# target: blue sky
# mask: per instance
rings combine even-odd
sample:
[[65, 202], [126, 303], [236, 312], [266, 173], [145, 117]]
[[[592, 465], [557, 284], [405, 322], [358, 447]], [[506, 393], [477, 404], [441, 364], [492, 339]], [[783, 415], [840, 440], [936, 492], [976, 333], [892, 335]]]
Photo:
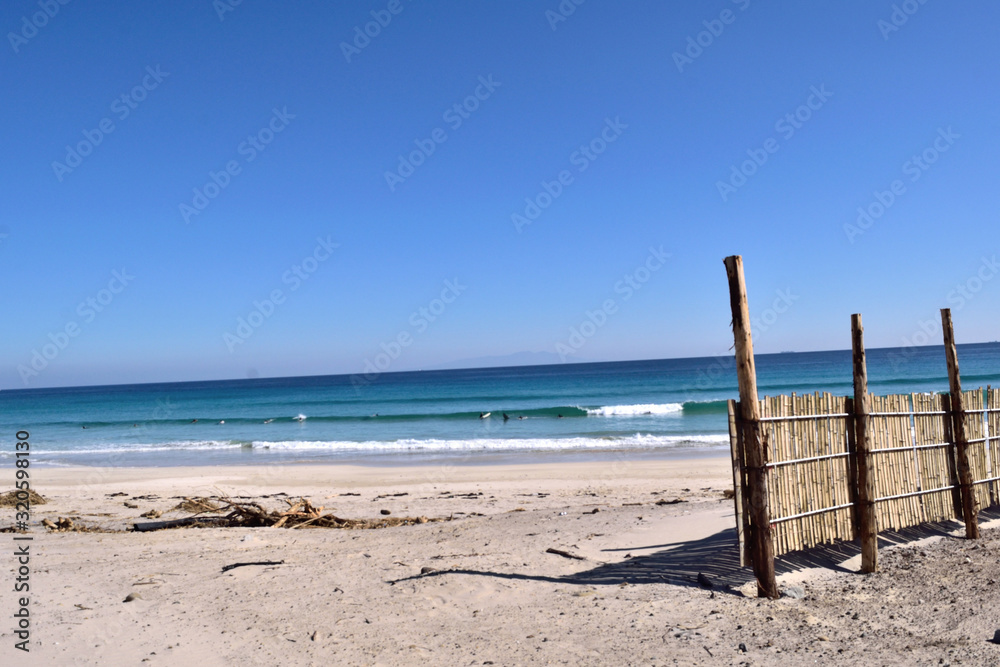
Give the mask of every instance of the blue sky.
[[759, 352], [848, 348], [851, 312], [864, 313], [868, 346], [900, 346], [939, 322], [939, 307], [952, 307], [959, 343], [996, 340], [1000, 292], [997, 221], [1000, 164], [998, 4], [985, 2], [647, 2], [301, 2], [205, 0], [165, 3], [11, 1], [0, 12], [1, 44], [0, 276], [5, 327], [0, 349], [0, 388], [362, 372], [370, 361], [389, 371], [425, 368], [470, 358], [537, 350], [585, 361], [723, 355], [732, 344], [723, 257], [743, 254]]

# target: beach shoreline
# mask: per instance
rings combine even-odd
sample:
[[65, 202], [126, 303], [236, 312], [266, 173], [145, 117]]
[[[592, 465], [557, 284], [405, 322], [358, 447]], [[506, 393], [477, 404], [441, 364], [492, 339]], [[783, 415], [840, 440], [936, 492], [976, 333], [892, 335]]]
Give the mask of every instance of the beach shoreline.
[[[942, 659], [983, 665], [993, 647], [984, 636], [1000, 608], [993, 581], [1000, 578], [1000, 534], [987, 523], [981, 543], [948, 538], [957, 525], [934, 528], [919, 540], [883, 550], [884, 575], [857, 576], [858, 558], [849, 545], [779, 560], [779, 582], [804, 587], [804, 597], [758, 601], [748, 568], [739, 567], [735, 539], [731, 460], [721, 456], [704, 459], [474, 466], [192, 466], [180, 468], [33, 468], [32, 485], [48, 502], [31, 507], [31, 654], [14, 656], [11, 628], [0, 626], [0, 655], [26, 665], [212, 665], [613, 664], [796, 665], [817, 660], [831, 664], [857, 664], [876, 656], [881, 665], [937, 664]], [[191, 497], [227, 498], [278, 512], [304, 497], [323, 512], [350, 519], [427, 518], [428, 522], [373, 529], [196, 527], [133, 533], [132, 525], [192, 516], [177, 506]], [[39, 524], [67, 519], [88, 532], [53, 532]], [[14, 508], [0, 506], [0, 527], [11, 524]], [[948, 612], [944, 620], [916, 601], [919, 597]], [[919, 643], [912, 637], [933, 626], [933, 642]], [[928, 581], [947, 581], [940, 591]]]
[[220, 489], [227, 492], [268, 494], [292, 488], [305, 495], [357, 488], [372, 488], [455, 484], [464, 485], [538, 483], [550, 488], [578, 484], [606, 486], [622, 482], [656, 485], [658, 479], [668, 486], [674, 486], [687, 479], [721, 488], [731, 486], [731, 459], [717, 453], [681, 458], [635, 458], [624, 456], [608, 460], [587, 461], [477, 462], [446, 460], [436, 462], [425, 459], [406, 465], [377, 465], [368, 460], [346, 464], [319, 462], [277, 463], [273, 465], [225, 465], [142, 467], [112, 467], [90, 466], [34, 468], [32, 486], [43, 493], [83, 500], [86, 496], [96, 496], [103, 491], [114, 494], [123, 490], [149, 493], [149, 489], [172, 488], [176, 495], [197, 495]]
[[[605, 464], [632, 461], [669, 461], [698, 460], [729, 456], [728, 443], [705, 446], [653, 447], [629, 447], [598, 449], [535, 449], [430, 451], [341, 453], [337, 454], [277, 451], [263, 449], [234, 453], [193, 452], [186, 456], [170, 453], [162, 456], [148, 452], [116, 452], [111, 454], [82, 456], [68, 452], [59, 453], [60, 459], [52, 460], [47, 452], [36, 455], [31, 465], [39, 469], [87, 470], [97, 468], [121, 469], [240, 468], [287, 466], [303, 466], [401, 468], [502, 466], [513, 465], [550, 465], [600, 463]], [[0, 457], [0, 469], [5, 461]]]

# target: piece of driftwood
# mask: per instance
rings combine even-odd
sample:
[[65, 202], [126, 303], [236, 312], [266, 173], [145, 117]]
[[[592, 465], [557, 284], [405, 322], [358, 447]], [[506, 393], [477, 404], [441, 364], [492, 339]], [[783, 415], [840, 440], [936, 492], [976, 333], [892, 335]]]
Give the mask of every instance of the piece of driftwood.
[[284, 564], [284, 560], [280, 561], [269, 561], [247, 562], [241, 562], [228, 565], [222, 567], [222, 571], [223, 573], [239, 567], [250, 566], [271, 566]]
[[586, 558], [582, 556], [571, 553], [563, 550], [552, 548], [548, 548], [545, 553], [549, 553], [561, 556], [568, 559], [579, 560], [586, 560]]
[[212, 498], [194, 497], [184, 497], [182, 502], [173, 507], [171, 511], [182, 511], [194, 514], [203, 514], [218, 513], [224, 509], [220, 506]]
[[214, 526], [220, 526], [225, 525], [225, 519], [220, 517], [190, 517], [184, 519], [138, 523], [133, 524], [133, 531], [138, 532], [145, 532], [170, 528], [182, 527], [195, 525]]
[[305, 528], [373, 529], [447, 521], [451, 521], [451, 517], [430, 518], [426, 517], [383, 517], [376, 519], [351, 519], [338, 517], [332, 514], [322, 514], [323, 507], [314, 507], [306, 498], [295, 501], [285, 499], [289, 506], [285, 511], [270, 511], [255, 502], [236, 502], [229, 498], [219, 498], [222, 504], [216, 511], [227, 515], [215, 517], [192, 517], [176, 520], [134, 524], [133, 529], [138, 532], [188, 526], [227, 527], [244, 527]]

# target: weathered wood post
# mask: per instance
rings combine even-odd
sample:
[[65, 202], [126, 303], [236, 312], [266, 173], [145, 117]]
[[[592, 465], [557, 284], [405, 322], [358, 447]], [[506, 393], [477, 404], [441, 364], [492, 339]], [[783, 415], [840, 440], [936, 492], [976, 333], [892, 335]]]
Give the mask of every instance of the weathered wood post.
[[745, 451], [746, 475], [749, 495], [750, 537], [752, 548], [752, 564], [758, 587], [758, 596], [776, 599], [780, 596], [775, 578], [773, 542], [769, 511], [765, 444], [762, 436], [748, 304], [741, 256], [731, 256], [724, 259], [728, 277], [740, 401], [740, 415]]
[[867, 384], [867, 372], [864, 342], [864, 333], [861, 314], [853, 314], [851, 319], [852, 327], [852, 346], [854, 397], [853, 401], [857, 467], [857, 487], [859, 528], [862, 560], [861, 573], [871, 573], [877, 571], [878, 565], [877, 534], [878, 534], [875, 506], [875, 488], [868, 428], [869, 422], [870, 403]]
[[951, 312], [949, 308], [943, 308], [941, 314], [945, 351], [948, 367], [953, 441], [955, 445], [959, 483], [961, 489], [962, 511], [966, 529], [966, 537], [970, 539], [979, 539], [976, 502], [973, 491], [972, 476], [965, 430], [965, 414]]
[[[990, 493], [990, 500], [991, 506], [995, 506], [1000, 505], [1000, 481], [995, 480], [988, 485]], [[987, 420], [989, 419], [990, 411], [999, 407], [994, 402], [993, 394], [991, 385], [987, 385], [986, 390], [986, 406], [987, 411], [986, 416]], [[992, 457], [991, 476], [996, 478], [1000, 473], [1000, 462], [996, 456]], [[987, 429], [991, 436], [991, 440], [997, 438], [1000, 434], [996, 433], [992, 433]]]
[[727, 400], [730, 441], [734, 486], [734, 502], [737, 536], [737, 544], [739, 551], [739, 562], [741, 567], [746, 565], [752, 558], [748, 541], [749, 531], [749, 521], [746, 485], [744, 481], [745, 475], [745, 466], [742, 441], [743, 436], [739, 429], [736, 415], [737, 401]]

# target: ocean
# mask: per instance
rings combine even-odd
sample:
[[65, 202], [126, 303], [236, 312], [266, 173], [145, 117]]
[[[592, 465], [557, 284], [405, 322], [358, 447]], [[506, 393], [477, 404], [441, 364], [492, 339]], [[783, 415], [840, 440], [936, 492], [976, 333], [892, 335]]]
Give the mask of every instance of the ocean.
[[[610, 459], [626, 453], [631, 457], [685, 457], [722, 454], [728, 450], [726, 399], [738, 397], [733, 358], [717, 357], [459, 370], [386, 373], [370, 379], [347, 375], [0, 391], [0, 431], [9, 445], [0, 448], [0, 463], [12, 458], [15, 431], [31, 432], [31, 465], [154, 466], [307, 463], [417, 464], [446, 461], [462, 464], [544, 460]], [[823, 392], [852, 395], [851, 353], [842, 351], [756, 355], [759, 395]], [[947, 370], [942, 346], [868, 350], [869, 388], [875, 394], [947, 391]], [[964, 389], [1000, 384], [1000, 343], [960, 345], [958, 349]]]

